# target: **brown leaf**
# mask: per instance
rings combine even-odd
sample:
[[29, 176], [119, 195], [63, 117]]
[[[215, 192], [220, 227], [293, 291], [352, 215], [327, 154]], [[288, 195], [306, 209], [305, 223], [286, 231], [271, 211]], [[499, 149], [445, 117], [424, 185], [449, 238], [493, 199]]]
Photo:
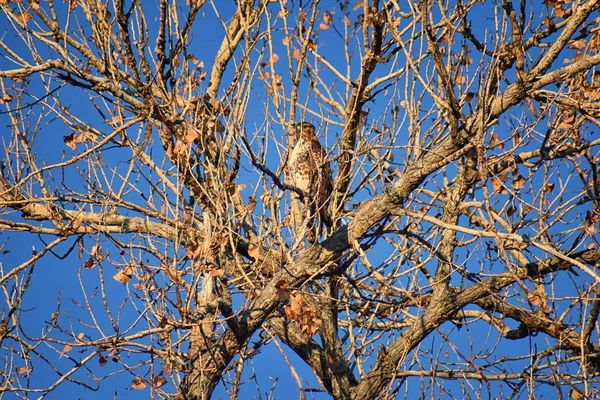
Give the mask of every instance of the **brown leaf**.
[[99, 365], [102, 367], [106, 365], [107, 363], [107, 358], [103, 356], [100, 356], [98, 362], [99, 360]]
[[514, 179], [513, 178], [512, 185], [515, 190], [519, 190], [523, 188], [525, 186], [526, 180], [522, 175], [518, 175], [518, 177]]
[[25, 24], [32, 19], [32, 17], [30, 13], [24, 12], [25, 13], [16, 14], [15, 17], [16, 21], [22, 23], [20, 24]]
[[199, 137], [198, 133], [194, 130], [190, 129], [186, 135], [184, 139], [185, 143], [188, 145], [189, 145], [195, 142]]
[[224, 276], [225, 271], [223, 270], [225, 269], [212, 269], [208, 271], [211, 276], [218, 277]]
[[553, 183], [548, 183], [544, 185], [543, 190], [548, 193], [554, 192], [553, 191], [555, 187], [555, 184]]
[[146, 383], [144, 380], [140, 379], [134, 379], [133, 381], [132, 379], [131, 386], [132, 388], [138, 390], [142, 390], [146, 387]]
[[113, 277], [115, 280], [123, 284], [127, 284], [131, 278], [133, 274], [134, 268], [133, 266], [126, 266], [126, 267], [118, 271]]
[[496, 133], [492, 133], [490, 137], [489, 148], [493, 148], [497, 147], [501, 149], [505, 148], [504, 147], [502, 142], [499, 137]]
[[95, 265], [95, 261], [94, 261], [93, 257], [90, 257], [83, 265], [83, 266], [85, 269], [89, 269], [93, 267]]
[[246, 211], [249, 213], [251, 213], [253, 212], [255, 208], [257, 203], [254, 197], [255, 196], [249, 196], [248, 201], [248, 203], [246, 207]]
[[571, 114], [564, 117], [563, 118], [560, 124], [559, 124], [557, 128], [560, 129], [568, 129], [573, 127], [576, 117], [574, 113], [571, 113]]
[[155, 388], [159, 388], [167, 383], [167, 381], [163, 376], [159, 374], [153, 378], [153, 384]]
[[24, 366], [22, 367], [17, 368], [17, 374], [24, 376], [28, 375], [31, 371], [30, 367]]
[[250, 244], [248, 248], [248, 255], [255, 260], [255, 261], [259, 259], [260, 249], [260, 247], [254, 244]]
[[9, 102], [13, 100], [13, 97], [9, 94], [8, 93], [4, 93], [2, 97], [0, 97], [0, 104], [2, 104], [6, 102]]
[[72, 349], [72, 346], [68, 344], [66, 344], [63, 348], [63, 349], [60, 354], [60, 357], [58, 358], [61, 358]]
[[503, 183], [500, 179], [500, 178], [494, 176], [494, 177], [491, 178], [491, 182], [494, 190], [494, 193], [504, 194], [508, 193]]
[[94, 247], [93, 245], [91, 252], [91, 256], [100, 260], [101, 262], [100, 258], [103, 258], [103, 255], [101, 254], [102, 248], [102, 246], [96, 245]]
[[75, 142], [75, 134], [74, 132], [67, 135], [63, 136], [63, 142], [73, 150], [76, 148], [77, 142]]
[[574, 387], [572, 387], [570, 392], [569, 395], [570, 396], [572, 400], [584, 400], [584, 393]]

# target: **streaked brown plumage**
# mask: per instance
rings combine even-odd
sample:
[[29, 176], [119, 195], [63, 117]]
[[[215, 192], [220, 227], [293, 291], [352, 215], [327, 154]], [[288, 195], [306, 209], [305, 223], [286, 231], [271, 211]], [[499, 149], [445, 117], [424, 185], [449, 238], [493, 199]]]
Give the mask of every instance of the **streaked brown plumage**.
[[[317, 138], [314, 126], [306, 121], [296, 125], [298, 139], [288, 159], [287, 174], [290, 184], [301, 190], [304, 194], [304, 198], [302, 210], [297, 210], [293, 216], [295, 228], [305, 224], [309, 229], [309, 238], [319, 231], [322, 224], [331, 227], [331, 222], [328, 207], [328, 202], [332, 192], [332, 174], [330, 166], [327, 160], [327, 155]], [[293, 195], [294, 200], [298, 201], [299, 195]], [[311, 219], [308, 224], [304, 223], [307, 217]]]

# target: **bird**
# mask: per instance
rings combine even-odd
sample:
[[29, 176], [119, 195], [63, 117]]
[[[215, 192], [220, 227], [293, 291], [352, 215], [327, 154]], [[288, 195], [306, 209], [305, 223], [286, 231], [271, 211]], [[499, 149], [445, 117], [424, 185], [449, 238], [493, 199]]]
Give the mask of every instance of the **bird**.
[[291, 184], [302, 192], [302, 198], [296, 193], [292, 193], [292, 221], [296, 235], [302, 234], [302, 230], [306, 230], [308, 242], [314, 242], [320, 233], [322, 224], [329, 228], [332, 224], [328, 207], [333, 188], [332, 181], [332, 171], [327, 158], [327, 153], [317, 138], [315, 126], [307, 121], [295, 125], [297, 138], [296, 143], [288, 159], [286, 176]]

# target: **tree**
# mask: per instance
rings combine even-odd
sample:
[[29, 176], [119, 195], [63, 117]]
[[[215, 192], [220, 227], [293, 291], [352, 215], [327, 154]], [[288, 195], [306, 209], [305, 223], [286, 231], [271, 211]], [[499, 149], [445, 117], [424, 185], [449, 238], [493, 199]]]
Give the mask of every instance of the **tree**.
[[[598, 395], [600, 289], [598, 227], [600, 220], [600, 163], [597, 132], [600, 125], [600, 2], [559, 0], [500, 2], [238, 0], [234, 2], [113, 0], [23, 1], [0, 0], [2, 35], [0, 42], [0, 116], [4, 128], [0, 188], [3, 258], [0, 278], [4, 307], [0, 315], [1, 391], [23, 397], [43, 395], [65, 387], [84, 391], [122, 385], [157, 398], [208, 399], [218, 390], [234, 398], [265, 392], [264, 364], [251, 362], [262, 352], [281, 355], [302, 398], [317, 390], [337, 399], [395, 398], [421, 393], [423, 397], [536, 396], [590, 398]], [[289, 219], [293, 202], [309, 204], [308, 194], [285, 178], [286, 161], [295, 142], [295, 123], [313, 123], [333, 171], [333, 190], [326, 205], [332, 223], [314, 242]], [[31, 290], [44, 268], [76, 285], [61, 292]], [[34, 322], [34, 311], [49, 304], [55, 311]]]

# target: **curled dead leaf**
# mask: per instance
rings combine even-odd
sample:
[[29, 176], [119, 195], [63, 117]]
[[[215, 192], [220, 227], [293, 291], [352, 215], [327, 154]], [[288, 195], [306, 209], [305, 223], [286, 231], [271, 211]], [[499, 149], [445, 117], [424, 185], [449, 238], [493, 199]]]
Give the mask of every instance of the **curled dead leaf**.
[[113, 277], [115, 280], [123, 284], [127, 284], [131, 278], [133, 274], [134, 270], [133, 266], [129, 265], [122, 269], [117, 272]]
[[250, 244], [248, 248], [248, 253], [249, 257], [250, 257], [255, 260], [255, 261], [259, 259], [260, 249], [260, 247], [259, 246], [254, 244]]
[[143, 390], [147, 385], [145, 381], [139, 378], [137, 379], [132, 380], [131, 384], [131, 388], [138, 390]]
[[549, 193], [553, 192], [555, 185], [554, 183], [547, 183], [546, 185], [545, 183], [543, 190], [548, 193]]
[[515, 190], [519, 190], [523, 188], [525, 186], [526, 180], [522, 175], [519, 175], [512, 181], [512, 185]]
[[153, 384], [155, 388], [159, 388], [166, 384], [167, 382], [167, 381], [163, 376], [159, 374], [153, 378]]

